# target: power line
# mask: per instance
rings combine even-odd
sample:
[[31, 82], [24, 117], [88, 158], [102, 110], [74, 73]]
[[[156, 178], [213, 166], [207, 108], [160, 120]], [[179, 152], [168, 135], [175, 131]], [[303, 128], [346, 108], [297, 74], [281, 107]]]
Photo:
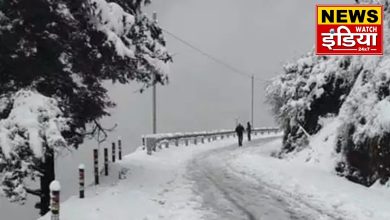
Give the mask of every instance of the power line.
[[[232, 72], [248, 78], [252, 78], [253, 74], [250, 74], [235, 67], [212, 55], [211, 54], [206, 52], [189, 42], [180, 37], [164, 28], [163, 28], [160, 26], [165, 33], [166, 33], [175, 39], [179, 41], [190, 48], [196, 51], [202, 55], [225, 67], [226, 68], [230, 69]], [[267, 82], [268, 80], [261, 79], [256, 77], [255, 80], [260, 81]]]
[[[260, 78], [255, 77], [254, 74], [250, 74], [237, 68], [210, 54], [201, 49], [184, 39], [171, 32], [164, 28], [160, 26], [160, 27], [164, 32], [185, 45], [199, 53], [207, 58], [224, 67], [231, 70], [232, 72], [237, 74], [248, 78], [251, 79], [251, 122], [253, 127], [254, 125], [254, 86], [255, 80], [257, 81], [261, 81], [262, 83], [267, 82], [269, 82], [269, 80], [265, 80]], [[157, 23], [156, 19], [155, 20]]]

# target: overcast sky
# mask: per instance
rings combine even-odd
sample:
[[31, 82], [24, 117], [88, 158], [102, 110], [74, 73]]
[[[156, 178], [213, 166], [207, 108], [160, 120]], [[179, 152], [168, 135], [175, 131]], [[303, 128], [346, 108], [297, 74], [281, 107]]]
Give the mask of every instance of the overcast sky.
[[[305, 0], [189, 0], [154, 0], [152, 6], [148, 7], [148, 12], [157, 11], [160, 25], [194, 45], [247, 73], [254, 74], [257, 79], [269, 79], [281, 72], [281, 66], [289, 60], [293, 60], [312, 49], [314, 44], [315, 28], [314, 12], [316, 3], [352, 3], [352, 0], [315, 1]], [[236, 74], [184, 45], [173, 38], [167, 35], [168, 49], [174, 56], [174, 62], [171, 66], [170, 83], [166, 86], [158, 88], [158, 132], [207, 130], [225, 128], [233, 128], [236, 118], [243, 122], [250, 120], [250, 79]], [[150, 90], [143, 94], [135, 94], [138, 85], [110, 86], [110, 92], [118, 104], [110, 121], [120, 121], [118, 132], [121, 136], [139, 140], [139, 133], [151, 133], [151, 106], [152, 100]], [[262, 126], [273, 125], [273, 120], [264, 101], [264, 93], [265, 83], [257, 81], [255, 85], [255, 126]]]
[[[325, 0], [321, 1], [299, 0], [153, 0], [153, 4], [148, 8], [148, 12], [157, 11], [160, 25], [189, 42], [245, 72], [253, 74], [260, 79], [269, 79], [281, 72], [281, 67], [287, 60], [293, 60], [310, 50], [314, 46], [315, 3], [352, 3], [354, 0]], [[174, 55], [174, 62], [171, 66], [170, 83], [165, 87], [158, 86], [158, 132], [187, 131], [195, 131], [233, 128], [237, 118], [246, 123], [250, 118], [250, 79], [238, 75], [196, 52], [169, 36], [166, 36], [169, 51]], [[127, 153], [140, 144], [141, 134], [150, 133], [152, 129], [151, 112], [152, 97], [150, 91], [142, 94], [135, 93], [140, 85], [132, 84], [127, 86], [109, 85], [110, 94], [118, 105], [112, 112], [112, 117], [103, 121], [108, 127], [118, 122], [119, 128], [111, 135], [111, 139], [122, 136]], [[57, 173], [63, 183], [65, 192], [63, 198], [67, 198], [77, 185], [76, 172], [79, 160], [90, 165], [91, 148], [96, 146], [95, 142], [88, 142], [79, 152], [75, 152], [73, 156], [60, 160]], [[273, 120], [264, 101], [264, 83], [257, 81], [255, 87], [255, 127], [273, 125]], [[31, 220], [36, 213], [29, 204], [25, 207], [12, 206], [0, 198], [0, 214], [4, 217], [3, 213], [8, 213], [4, 219]]]

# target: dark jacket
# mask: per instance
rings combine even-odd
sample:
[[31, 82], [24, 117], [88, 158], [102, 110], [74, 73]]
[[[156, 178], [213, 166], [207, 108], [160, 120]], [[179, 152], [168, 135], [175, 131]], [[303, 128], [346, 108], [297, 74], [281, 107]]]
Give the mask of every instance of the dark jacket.
[[252, 130], [252, 127], [250, 123], [248, 123], [247, 126], [246, 130], [249, 134]]
[[236, 135], [242, 136], [244, 131], [245, 131], [245, 128], [240, 124], [236, 127], [235, 132], [238, 134]]

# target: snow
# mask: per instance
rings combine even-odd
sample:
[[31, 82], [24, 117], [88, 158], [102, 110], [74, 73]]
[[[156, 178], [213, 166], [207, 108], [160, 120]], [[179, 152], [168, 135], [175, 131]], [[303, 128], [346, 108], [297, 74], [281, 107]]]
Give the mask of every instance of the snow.
[[135, 21], [134, 16], [126, 12], [117, 4], [113, 2], [108, 2], [104, 0], [91, 0], [90, 3], [96, 7], [94, 14], [96, 19], [94, 23], [97, 29], [101, 31], [106, 34], [108, 42], [114, 46], [118, 55], [122, 57], [135, 58], [134, 51], [125, 44], [131, 44], [131, 40], [125, 36], [129, 33], [129, 32]]
[[[329, 143], [324, 146], [314, 148], [309, 161], [293, 158], [281, 159], [273, 157], [280, 149], [282, 145], [280, 138], [261, 142], [261, 145], [247, 146], [240, 148], [230, 145], [235, 143], [237, 139], [231, 138], [207, 144], [175, 147], [164, 149], [151, 156], [146, 155], [145, 151], [139, 149], [134, 153], [126, 156], [123, 161], [110, 166], [111, 176], [100, 185], [87, 188], [85, 200], [72, 197], [61, 205], [61, 220], [100, 220], [114, 218], [118, 220], [137, 219], [151, 220], [156, 219], [188, 220], [203, 219], [218, 219], [219, 215], [233, 216], [241, 211], [236, 209], [220, 213], [227, 204], [220, 199], [226, 197], [225, 193], [239, 192], [243, 195], [234, 194], [233, 203], [239, 201], [246, 205], [240, 207], [247, 211], [249, 216], [265, 216], [260, 219], [290, 219], [287, 214], [292, 212], [301, 219], [313, 219], [328, 220], [332, 219], [355, 220], [390, 220], [390, 211], [387, 206], [390, 202], [390, 193], [384, 186], [378, 185], [369, 188], [351, 182], [330, 172], [327, 167], [318, 166], [316, 159], [332, 158], [333, 149], [326, 149], [335, 140], [330, 131], [338, 128], [340, 124], [335, 118], [322, 119], [326, 125], [323, 130], [327, 132], [310, 137], [311, 144]], [[211, 177], [217, 178], [219, 186], [224, 186], [234, 181], [244, 181], [245, 186], [254, 188], [239, 189], [244, 185], [228, 185], [224, 188], [219, 190], [201, 180], [204, 171], [207, 167], [214, 169]], [[125, 179], [115, 181], [116, 172], [121, 172], [125, 174]], [[271, 203], [260, 206], [256, 204], [262, 198]], [[51, 218], [49, 214], [38, 220], [47, 220]], [[309, 149], [299, 153], [308, 155]], [[212, 156], [210, 160], [201, 160], [207, 156]], [[213, 167], [225, 169], [222, 173]], [[200, 159], [193, 164], [194, 157]], [[278, 206], [286, 203], [288, 207]], [[192, 172], [196, 174], [194, 179]], [[227, 219], [238, 219], [232, 217]]]
[[390, 131], [390, 102], [387, 100], [382, 100], [377, 104], [376, 113], [377, 116], [375, 121], [374, 124], [378, 124], [383, 131]]
[[[387, 139], [390, 131], [390, 98], [389, 94], [390, 70], [390, 59], [388, 55], [390, 51], [390, 38], [384, 37], [385, 56], [316, 56], [313, 51], [303, 56], [297, 60], [284, 66], [284, 73], [277, 77], [267, 88], [268, 101], [272, 106], [272, 110], [278, 121], [286, 133], [283, 149], [279, 155], [291, 158], [298, 155], [297, 160], [313, 162], [332, 173], [337, 166], [340, 173], [349, 177], [353, 177], [362, 184], [370, 185], [380, 178], [384, 183], [388, 178], [388, 173], [380, 171], [387, 169], [388, 143]], [[332, 125], [322, 124], [317, 119], [322, 117], [334, 117], [334, 131], [328, 130], [322, 130]], [[389, 25], [390, 19], [389, 10], [385, 9], [384, 32], [385, 37], [390, 31]], [[310, 134], [314, 134], [315, 137], [307, 138], [301, 126]], [[379, 1], [363, 0], [358, 2], [379, 4]], [[381, 1], [386, 9], [388, 6], [389, 0]], [[337, 144], [339, 152], [343, 157], [334, 153]], [[320, 139], [330, 139], [328, 142]], [[363, 155], [357, 159], [357, 155]]]
[[39, 173], [34, 168], [36, 161], [44, 159], [45, 145], [51, 149], [58, 152], [66, 147], [66, 142], [61, 133], [68, 129], [67, 123], [68, 119], [64, 118], [56, 100], [52, 98], [46, 97], [33, 90], [21, 90], [10, 96], [9, 100], [12, 104], [9, 114], [5, 115], [3, 119], [0, 119], [0, 164], [1, 180], [0, 193], [6, 195], [12, 201], [16, 201], [23, 202], [27, 195], [25, 189], [32, 179], [39, 177]]
[[[152, 155], [148, 155], [140, 148], [135, 152], [124, 157], [122, 161], [110, 165], [110, 174], [109, 178], [101, 177], [101, 185], [88, 187], [86, 190], [86, 199], [80, 199], [74, 196], [62, 204], [60, 214], [62, 220], [105, 220], [109, 219], [124, 220], [132, 219], [149, 220], [158, 219], [185, 220], [197, 220], [202, 218], [206, 211], [200, 209], [202, 202], [202, 198], [193, 191], [193, 186], [194, 182], [188, 178], [187, 171], [187, 165], [196, 156], [206, 152], [233, 144], [238, 141], [234, 138], [225, 138], [225, 139], [210, 143], [186, 146], [172, 147], [158, 151]], [[50, 220], [50, 214], [39, 219], [42, 220]], [[124, 178], [118, 181], [118, 173], [122, 173]], [[88, 183], [92, 180], [86, 180]]]
[[[143, 135], [142, 138], [153, 138], [160, 139], [176, 137], [193, 136], [199, 136], [206, 135], [204, 136], [213, 135], [226, 135], [227, 133], [232, 134], [236, 132], [234, 130], [224, 129], [219, 129], [221, 130], [210, 131], [190, 132], [183, 132], [167, 133], [163, 133], [153, 134]], [[271, 130], [278, 130], [278, 128], [274, 127], [264, 127], [262, 128], [253, 128], [253, 131], [258, 131], [256, 132]]]
[[59, 181], [55, 180], [51, 182], [49, 187], [51, 191], [60, 191], [61, 189], [61, 187]]
[[309, 137], [309, 143], [307, 147], [298, 152], [294, 152], [285, 156], [286, 160], [300, 162], [311, 164], [316, 167], [325, 171], [332, 173], [334, 173], [336, 162], [339, 160], [340, 154], [337, 154], [335, 150], [337, 135], [336, 131], [340, 128], [341, 124], [342, 124], [338, 118], [331, 117], [329, 118], [321, 118], [319, 123], [323, 125], [323, 127], [318, 133], [314, 135]]
[[[93, 11], [91, 17], [91, 22], [97, 30], [103, 32], [107, 38], [106, 43], [113, 47], [115, 50], [117, 55], [124, 59], [126, 58], [142, 60], [142, 62], [146, 61], [153, 69], [156, 72], [163, 75], [167, 75], [170, 71], [169, 65], [166, 62], [168, 54], [162, 39], [162, 36], [152, 37], [150, 29], [154, 27], [158, 28], [157, 24], [144, 14], [137, 12], [137, 14], [131, 14], [127, 12], [117, 3], [104, 0], [89, 0], [89, 2], [93, 7]], [[145, 66], [140, 63], [138, 68], [142, 71]], [[141, 41], [139, 42], [132, 42], [134, 41]]]
[[85, 165], [84, 164], [80, 164], [78, 168], [81, 169], [85, 170], [83, 169], [85, 169]]
[[325, 213], [330, 213], [335, 216], [324, 219], [366, 220], [386, 220], [390, 219], [390, 212], [387, 206], [390, 201], [390, 192], [373, 187], [369, 189], [361, 185], [352, 183], [345, 179], [320, 168], [312, 164], [297, 160], [282, 160], [268, 156], [281, 148], [281, 140], [277, 140], [267, 145], [256, 148], [252, 148], [236, 157], [233, 163], [233, 167], [240, 171], [245, 171], [247, 175], [261, 180], [276, 193], [280, 194], [284, 197], [288, 197], [310, 204], [313, 208], [321, 210]]
[[0, 96], [0, 113], [1, 113], [7, 108], [10, 101], [9, 100], [6, 96]]
[[[22, 90], [13, 95], [13, 107], [8, 117], [5, 119], [0, 120], [0, 146], [3, 154], [7, 157], [18, 147], [22, 145], [25, 138], [27, 136], [28, 145], [31, 149], [36, 157], [38, 158], [42, 157], [43, 152], [42, 143], [44, 142], [43, 138], [45, 138], [49, 146], [60, 146], [65, 144], [65, 141], [60, 133], [66, 129], [66, 119], [61, 117], [61, 112], [55, 99], [46, 97], [36, 92], [27, 90]], [[25, 136], [21, 136], [17, 131], [23, 131]]]

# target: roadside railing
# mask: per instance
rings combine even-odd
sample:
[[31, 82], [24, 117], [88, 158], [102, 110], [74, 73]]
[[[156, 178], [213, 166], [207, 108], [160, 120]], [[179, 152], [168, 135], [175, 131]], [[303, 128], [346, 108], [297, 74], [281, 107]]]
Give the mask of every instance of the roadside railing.
[[[164, 145], [167, 149], [173, 143], [177, 148], [181, 144], [188, 146], [191, 141], [195, 146], [199, 143], [205, 144], [205, 140], [206, 141], [210, 142], [224, 139], [225, 137], [236, 136], [236, 132], [233, 130], [218, 130], [220, 131], [204, 132], [178, 133], [154, 134], [144, 135], [142, 138], [142, 144], [146, 147], [147, 155], [152, 155], [152, 152], [157, 150], [157, 147], [161, 149]], [[276, 133], [281, 130], [278, 128], [253, 128], [251, 134], [255, 136], [259, 134], [270, 133]]]
[[[158, 134], [146, 135], [142, 136], [142, 141], [147, 150], [147, 154], [151, 155], [152, 151], [156, 151], [157, 147], [162, 148], [163, 144], [167, 149], [172, 142], [177, 146], [181, 144], [189, 145], [191, 140], [194, 145], [200, 143], [204, 144], [206, 141], [210, 142], [224, 139], [233, 136], [235, 138], [236, 134], [234, 130], [219, 130], [221, 131], [203, 132], [181, 133]], [[93, 149], [94, 183], [86, 186], [99, 185], [100, 181], [99, 180], [101, 175], [108, 176], [109, 174], [109, 165], [114, 164], [116, 160], [121, 161], [122, 159], [122, 140], [119, 138], [116, 146], [116, 142], [112, 142], [111, 149], [111, 161], [109, 161], [109, 147], [104, 148], [104, 167], [100, 170], [99, 161], [99, 155], [101, 155], [98, 148]], [[51, 219], [59, 219], [60, 207], [59, 203], [60, 191], [60, 183], [57, 181], [53, 181], [50, 185], [51, 195], [52, 195], [50, 208], [51, 210]], [[78, 169], [79, 181], [79, 198], [83, 199], [87, 197], [85, 190], [86, 185], [85, 178], [85, 164], [80, 164]], [[252, 130], [253, 137], [259, 134], [269, 133], [277, 133], [281, 130], [278, 128], [257, 128]], [[128, 171], [122, 169], [118, 171], [118, 178], [121, 179], [126, 178], [126, 172]]]

